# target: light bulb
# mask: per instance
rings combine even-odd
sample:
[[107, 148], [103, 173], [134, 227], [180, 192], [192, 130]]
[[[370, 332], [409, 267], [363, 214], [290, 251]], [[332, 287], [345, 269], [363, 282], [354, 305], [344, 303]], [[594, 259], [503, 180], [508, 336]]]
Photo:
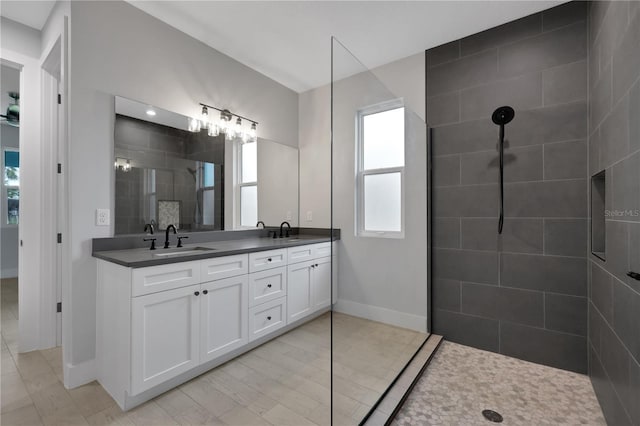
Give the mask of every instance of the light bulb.
[[251, 126], [251, 128], [248, 133], [248, 137], [250, 141], [256, 141], [257, 139], [257, 123], [253, 122]]
[[188, 129], [189, 131], [194, 132], [199, 132], [201, 128], [201, 121], [195, 118], [190, 118], [189, 120]]
[[156, 112], [152, 109], [151, 108], [146, 111], [146, 113], [147, 115], [152, 116], [152, 117], [156, 115]]
[[239, 118], [237, 118], [234, 130], [235, 136], [236, 137], [240, 138], [242, 135], [242, 120]]
[[213, 122], [209, 122], [208, 129], [208, 135], [214, 137], [218, 136], [220, 133], [220, 128], [217, 124]]

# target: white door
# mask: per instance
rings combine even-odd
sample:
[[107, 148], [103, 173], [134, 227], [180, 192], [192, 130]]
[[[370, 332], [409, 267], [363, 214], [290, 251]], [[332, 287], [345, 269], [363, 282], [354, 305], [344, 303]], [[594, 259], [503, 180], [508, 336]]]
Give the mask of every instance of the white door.
[[201, 284], [201, 308], [200, 312], [201, 318], [201, 352], [200, 361], [205, 362], [227, 353], [248, 343], [248, 305], [249, 301], [248, 290], [248, 279], [246, 275], [234, 277]]
[[314, 261], [308, 261], [288, 266], [287, 275], [287, 312], [288, 324], [311, 313], [313, 309], [311, 285], [312, 281], [312, 272]]
[[199, 323], [200, 319], [199, 308], [202, 296], [199, 284], [172, 290], [165, 291], [138, 297], [132, 298], [132, 394], [135, 395], [193, 368], [199, 364]]
[[324, 257], [326, 258], [316, 259], [314, 265], [312, 275], [312, 297], [313, 305], [315, 310], [321, 309], [330, 306], [331, 302], [331, 257]]

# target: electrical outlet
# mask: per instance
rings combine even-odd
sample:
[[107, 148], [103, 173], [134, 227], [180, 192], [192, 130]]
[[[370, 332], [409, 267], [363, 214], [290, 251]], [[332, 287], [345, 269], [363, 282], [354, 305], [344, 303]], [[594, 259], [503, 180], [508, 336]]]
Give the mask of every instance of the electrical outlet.
[[292, 220], [292, 213], [291, 211], [287, 211], [286, 216], [286, 220]]
[[312, 211], [307, 211], [306, 216], [306, 220], [309, 222], [311, 222], [313, 219]]
[[109, 226], [110, 224], [110, 210], [108, 209], [97, 209], [96, 212], [96, 225], [99, 226]]

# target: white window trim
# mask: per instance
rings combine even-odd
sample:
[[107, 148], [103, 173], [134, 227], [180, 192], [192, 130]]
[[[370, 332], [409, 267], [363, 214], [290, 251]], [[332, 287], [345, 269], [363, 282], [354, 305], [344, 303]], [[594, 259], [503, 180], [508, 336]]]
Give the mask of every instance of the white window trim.
[[[254, 229], [255, 225], [242, 226], [241, 217], [242, 219], [241, 191], [243, 187], [248, 187], [255, 186], [257, 191], [258, 184], [257, 180], [253, 182], [242, 182], [242, 147], [243, 143], [241, 140], [237, 139], [234, 144], [236, 171], [235, 177], [236, 185], [235, 194], [234, 194], [236, 209], [235, 208], [236, 216], [234, 219], [236, 224], [235, 229]], [[259, 212], [257, 212], [257, 217], [259, 217]], [[257, 143], [257, 141], [250, 143]], [[257, 179], [257, 173], [255, 178]]]
[[[403, 98], [397, 99], [380, 103], [363, 108], [357, 111], [356, 120], [356, 163], [355, 190], [356, 194], [355, 199], [356, 224], [355, 229], [356, 236], [363, 237], [370, 237], [403, 239], [405, 236], [405, 176], [406, 156], [403, 160], [405, 166], [363, 170], [364, 163], [363, 134], [363, 118], [368, 115], [374, 114], [394, 109], [405, 107]], [[364, 179], [366, 175], [385, 174], [390, 174], [393, 173], [400, 173], [401, 181], [401, 224], [400, 231], [370, 231], [364, 229]], [[406, 117], [405, 119], [405, 136], [406, 134]], [[404, 152], [406, 153], [406, 145]]]
[[14, 188], [20, 190], [20, 182], [18, 186], [12, 185], [5, 185], [4, 181], [5, 165], [5, 151], [17, 152], [21, 151], [17, 148], [7, 147], [2, 149], [2, 171], [3, 175], [0, 183], [2, 186], [2, 205], [0, 209], [0, 213], [2, 217], [1, 227], [6, 228], [19, 228], [20, 216], [19, 214], [18, 219], [18, 224], [11, 224], [7, 223], [8, 213], [8, 189], [12, 189]]

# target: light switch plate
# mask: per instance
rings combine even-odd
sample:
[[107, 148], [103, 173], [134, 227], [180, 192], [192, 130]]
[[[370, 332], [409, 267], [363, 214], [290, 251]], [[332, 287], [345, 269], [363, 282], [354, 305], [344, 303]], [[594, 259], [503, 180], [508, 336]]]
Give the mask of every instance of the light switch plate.
[[96, 225], [99, 226], [109, 226], [110, 224], [110, 210], [108, 209], [96, 209]]
[[291, 211], [287, 211], [286, 216], [286, 220], [292, 220], [292, 213]]
[[313, 218], [312, 211], [307, 211], [306, 216], [306, 220], [310, 222], [311, 220], [312, 222]]

